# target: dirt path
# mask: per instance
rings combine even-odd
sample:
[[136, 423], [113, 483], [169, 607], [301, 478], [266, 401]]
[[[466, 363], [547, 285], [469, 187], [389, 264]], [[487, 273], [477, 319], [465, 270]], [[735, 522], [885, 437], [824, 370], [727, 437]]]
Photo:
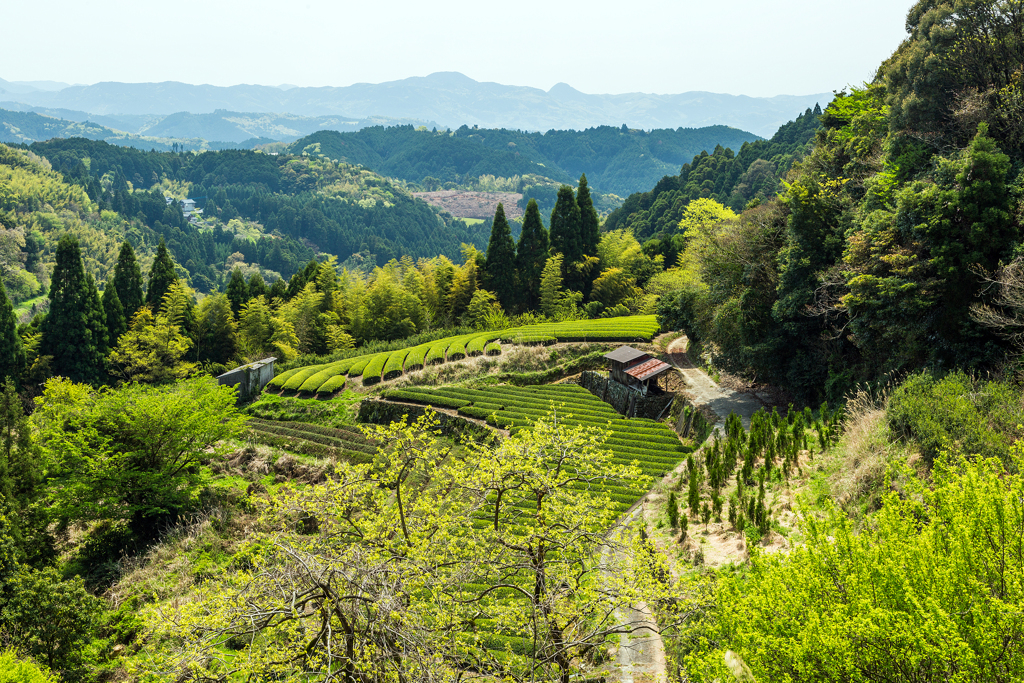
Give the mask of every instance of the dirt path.
[[743, 421], [744, 427], [749, 428], [751, 416], [764, 404], [751, 395], [738, 392], [719, 386], [702, 370], [696, 367], [691, 361], [687, 353], [688, 339], [683, 336], [671, 342], [668, 348], [669, 361], [678, 370], [686, 384], [686, 391], [693, 396], [694, 405], [708, 407], [717, 417], [716, 427], [724, 427], [725, 419], [731, 411], [739, 414]]
[[[667, 683], [668, 678], [664, 645], [654, 615], [644, 602], [622, 610], [618, 615], [621, 623], [634, 630], [630, 633], [621, 634], [617, 656], [617, 665], [621, 683]], [[607, 549], [601, 560], [606, 572], [616, 572], [615, 565], [623, 560], [621, 547], [611, 558]], [[627, 526], [642, 514], [642, 508], [636, 508], [624, 518], [613, 533], [631, 533]]]

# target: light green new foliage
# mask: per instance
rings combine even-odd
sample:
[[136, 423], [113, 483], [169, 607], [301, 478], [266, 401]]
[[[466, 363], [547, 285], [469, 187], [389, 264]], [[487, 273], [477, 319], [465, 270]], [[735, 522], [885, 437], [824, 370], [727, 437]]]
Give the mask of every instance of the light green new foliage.
[[372, 357], [363, 370], [362, 375], [362, 383], [365, 385], [375, 384], [381, 381], [381, 377], [385, 366], [392, 355], [401, 354], [403, 359], [407, 352], [401, 351], [389, 352], [378, 354]]
[[347, 380], [347, 375], [343, 374], [339, 374], [324, 382], [319, 388], [317, 393], [324, 394], [332, 393], [344, 388]]
[[[633, 628], [616, 616], [623, 605], [660, 602], [667, 597], [666, 584], [655, 579], [666, 567], [630, 543], [635, 536], [607, 532], [615, 513], [610, 506], [611, 495], [591, 489], [591, 484], [613, 485], [638, 477], [637, 469], [612, 463], [599, 432], [541, 421], [535, 430], [490, 446], [467, 444], [456, 458], [437, 436], [437, 416], [430, 412], [412, 427], [403, 421], [367, 433], [378, 447], [372, 466], [338, 463], [334, 475], [319, 485], [281, 489], [271, 501], [256, 499], [261, 511], [258, 530], [240, 553], [245, 562], [231, 563], [194, 587], [190, 599], [147, 612], [154, 640], [167, 645], [128, 663], [130, 674], [143, 683], [167, 681], [167, 673], [184, 670], [201, 679], [274, 677], [283, 680], [310, 680], [310, 672], [331, 672], [338, 680], [451, 681], [464, 675], [464, 661], [474, 661], [483, 673], [514, 672], [516, 679], [565, 680], [595, 671], [586, 653], [605, 646], [607, 636]], [[614, 560], [614, 571], [600, 571], [602, 551]], [[293, 596], [302, 594], [306, 607], [297, 610]], [[228, 636], [240, 645], [225, 649]], [[296, 520], [316, 521], [297, 529]], [[373, 655], [350, 657], [349, 651]]]
[[308, 366], [291, 376], [283, 385], [284, 390], [295, 391], [299, 390], [306, 380], [323, 370], [327, 366], [321, 365]]
[[324, 382], [337, 375], [345, 375], [348, 369], [353, 363], [353, 359], [346, 359], [328, 365], [318, 372], [307, 378], [297, 390], [301, 392], [316, 392]]
[[389, 356], [383, 370], [382, 380], [389, 380], [401, 376], [410, 351], [409, 349], [394, 352]]
[[431, 347], [428, 343], [411, 349], [406, 359], [404, 368], [405, 372], [410, 372], [421, 369], [424, 366], [426, 357]]
[[722, 650], [731, 649], [741, 654], [759, 681], [858, 681], [879, 680], [1008, 681], [1024, 679], [1024, 649], [1019, 644], [1024, 598], [1024, 487], [1024, 447], [1019, 441], [1012, 449], [1011, 475], [997, 458], [972, 461], [958, 453], [944, 455], [936, 464], [930, 487], [910, 475], [911, 490], [889, 491], [874, 521], [857, 532], [839, 510], [804, 516], [805, 543], [786, 553], [755, 553], [748, 576], [723, 578], [720, 583], [717, 632], [709, 637], [721, 647], [690, 661], [691, 681], [720, 677]]
[[7, 651], [0, 654], [0, 683], [58, 683], [58, 678], [52, 674], [44, 671], [41, 667], [29, 661], [19, 659], [14, 651]]
[[357, 377], [363, 374], [364, 370], [376, 355], [359, 356], [349, 369], [348, 374], [349, 377]]
[[440, 364], [445, 362], [445, 353], [450, 343], [451, 339], [446, 339], [432, 345], [429, 350], [426, 356], [425, 365], [431, 365]]
[[299, 368], [295, 368], [285, 371], [278, 375], [269, 382], [269, 385], [275, 387], [282, 388], [287, 381], [293, 376], [306, 368], [304, 366]]

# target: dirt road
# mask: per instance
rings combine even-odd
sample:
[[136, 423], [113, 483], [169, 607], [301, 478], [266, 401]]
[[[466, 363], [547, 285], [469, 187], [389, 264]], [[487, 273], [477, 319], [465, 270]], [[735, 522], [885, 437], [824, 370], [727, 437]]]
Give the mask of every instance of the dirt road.
[[695, 405], [708, 407], [718, 418], [716, 426], [724, 427], [725, 418], [732, 412], [739, 414], [743, 421], [744, 427], [749, 428], [751, 416], [764, 405], [756, 398], [751, 395], [730, 390], [719, 386], [708, 375], [693, 364], [687, 354], [688, 339], [683, 335], [668, 346], [669, 362], [677, 368], [686, 383], [686, 391], [691, 394]]

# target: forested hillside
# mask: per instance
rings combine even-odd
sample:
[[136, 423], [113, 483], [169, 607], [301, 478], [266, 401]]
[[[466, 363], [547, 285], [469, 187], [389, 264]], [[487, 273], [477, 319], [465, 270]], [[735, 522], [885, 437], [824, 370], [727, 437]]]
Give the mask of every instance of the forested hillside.
[[713, 126], [702, 128], [657, 129], [649, 131], [630, 129], [623, 127], [602, 126], [581, 131], [565, 130], [530, 133], [516, 130], [461, 127], [454, 131], [429, 131], [406, 126], [365, 128], [353, 133], [318, 132], [297, 141], [289, 148], [294, 153], [309, 153], [364, 166], [384, 175], [424, 185], [428, 190], [445, 183], [465, 184], [482, 175], [505, 177], [535, 174], [565, 183], [585, 173], [597, 191], [624, 196], [649, 186], [668, 173], [672, 173], [696, 155], [720, 145], [735, 148], [758, 139], [755, 135], [724, 126]]
[[670, 238], [675, 233], [685, 207], [696, 199], [709, 198], [740, 212], [750, 201], [759, 202], [774, 198], [781, 188], [781, 181], [794, 163], [804, 156], [811, 147], [815, 132], [819, 126], [820, 108], [816, 107], [781, 127], [771, 139], [742, 143], [738, 154], [728, 147], [718, 146], [709, 154], [704, 151], [684, 165], [678, 175], [666, 175], [649, 191], [630, 195], [621, 206], [609, 215], [604, 226], [605, 230], [627, 229], [642, 240], [656, 238], [660, 241]]
[[[1024, 679], [1021, 607], [1024, 603], [1024, 299], [1024, 11], [1017, 3], [920, 0], [907, 16], [908, 36], [872, 79], [785, 125], [773, 138], [701, 153], [601, 222], [588, 162], [661, 135], [601, 127], [589, 138], [504, 131], [375, 129], [363, 136], [323, 135], [290, 154], [145, 152], [78, 138], [0, 148], [0, 683], [247, 683], [274, 680], [314, 683], [768, 682], [1007, 683]], [[528, 192], [517, 232], [498, 203], [484, 235], [410, 197], [411, 180], [386, 178], [337, 154], [347, 149], [426, 183], [442, 183], [437, 167], [465, 185], [543, 190], [551, 210]], [[190, 197], [203, 209], [186, 217], [179, 201]], [[493, 161], [511, 175], [481, 173]]]
[[[717, 365], [786, 387], [800, 397], [840, 397], [860, 382], [875, 381], [922, 367], [962, 367], [977, 372], [999, 368], [1013, 350], [1019, 310], [1011, 279], [1019, 266], [1022, 169], [1024, 165], [1018, 83], [1024, 44], [1020, 41], [1017, 10], [999, 4], [994, 13], [953, 15], [947, 6], [932, 10], [921, 4], [908, 15], [909, 37], [869, 83], [841, 94], [823, 113], [811, 152], [789, 172], [781, 194], [707, 230], [690, 232], [680, 265], [690, 281], [683, 290], [662, 302], [666, 325], [683, 327], [706, 344]], [[993, 42], [974, 38], [979, 35], [998, 36]]]
[[[372, 265], [405, 255], [416, 257], [448, 254], [458, 259], [463, 242], [482, 246], [487, 235], [470, 230], [462, 221], [439, 214], [392, 183], [368, 171], [315, 158], [276, 156], [237, 151], [203, 154], [146, 152], [79, 138], [36, 143], [30, 148], [59, 174], [54, 177], [84, 192], [97, 216], [108, 215], [120, 225], [114, 240], [137, 235], [144, 253], [162, 237], [197, 289], [206, 293], [222, 287], [233, 266], [241, 261], [260, 270], [268, 280], [291, 276], [318, 253], [337, 254], [343, 262], [355, 254]], [[193, 197], [204, 210], [200, 222], [186, 220], [176, 200]], [[4, 209], [12, 226], [34, 223], [18, 215], [21, 210], [16, 203]], [[61, 225], [41, 226], [42, 233], [61, 231]]]

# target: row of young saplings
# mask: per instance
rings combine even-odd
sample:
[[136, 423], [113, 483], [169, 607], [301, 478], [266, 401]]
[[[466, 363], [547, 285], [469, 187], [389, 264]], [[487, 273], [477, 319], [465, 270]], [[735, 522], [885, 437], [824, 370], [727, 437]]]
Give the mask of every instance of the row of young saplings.
[[[771, 412], [761, 409], [752, 416], [749, 433], [744, 429], [741, 418], [733, 412], [727, 417], [724, 441], [717, 431], [698, 456], [688, 456], [685, 476], [681, 475], [666, 504], [666, 512], [670, 528], [680, 531], [680, 543], [687, 538], [689, 519], [700, 520], [706, 528], [712, 519], [721, 524], [726, 499], [722, 491], [735, 475], [735, 488], [729, 496], [727, 517], [733, 530], [742, 533], [750, 526], [761, 536], [767, 535], [772, 526], [772, 511], [765, 498], [765, 482], [787, 480], [794, 471], [802, 474], [801, 453], [813, 461], [813, 448], [816, 444], [822, 452], [827, 450], [841, 437], [843, 414], [842, 406], [830, 411], [828, 404], [822, 403], [816, 419], [810, 407], [796, 412], [791, 404], [786, 415], [782, 415], [773, 408]], [[677, 491], [681, 492], [684, 480], [688, 485], [686, 509], [681, 511]]]

